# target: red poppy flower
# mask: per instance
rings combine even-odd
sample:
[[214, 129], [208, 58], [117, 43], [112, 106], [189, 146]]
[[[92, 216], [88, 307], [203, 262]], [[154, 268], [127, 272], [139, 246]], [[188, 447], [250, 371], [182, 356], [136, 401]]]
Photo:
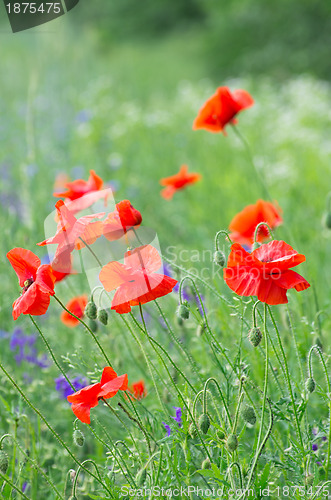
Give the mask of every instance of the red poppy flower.
[[90, 170], [90, 176], [88, 181], [81, 179], [76, 180], [72, 182], [68, 182], [64, 185], [68, 190], [61, 192], [57, 192], [53, 194], [56, 197], [61, 198], [63, 197], [70, 200], [74, 200], [79, 198], [87, 194], [92, 192], [101, 190], [103, 187], [103, 180], [96, 174], [94, 170]]
[[[77, 296], [73, 298], [66, 304], [66, 308], [76, 316], [79, 318], [83, 318], [86, 305], [87, 305], [88, 299], [87, 295], [83, 295], [81, 296]], [[61, 320], [66, 326], [70, 327], [74, 327], [79, 324], [79, 320], [75, 318], [66, 311], [63, 311], [61, 315]]]
[[[262, 222], [266, 222], [272, 230], [282, 223], [281, 211], [277, 203], [273, 203], [259, 199], [255, 204], [249, 205], [247, 206], [233, 218], [229, 226], [230, 231], [233, 231], [230, 235], [231, 239], [235, 242], [242, 244], [252, 245], [254, 241], [254, 234], [257, 225]], [[257, 238], [257, 242], [262, 242], [270, 236], [269, 232], [266, 226], [261, 226], [258, 231]]]
[[145, 386], [145, 384], [143, 380], [141, 380], [137, 382], [132, 384], [128, 389], [134, 396], [135, 398], [139, 400], [144, 398], [145, 396], [146, 398], [147, 392]]
[[162, 263], [160, 256], [155, 248], [150, 245], [146, 245], [135, 249], [126, 253], [124, 259], [124, 265], [115, 261], [110, 262], [102, 268], [99, 277], [102, 284], [107, 291], [111, 291], [117, 289], [113, 298], [111, 309], [121, 314], [126, 313], [131, 311], [131, 306], [143, 304], [170, 293], [177, 283], [176, 280], [162, 274], [155, 273], [161, 267]]
[[92, 222], [93, 219], [103, 217], [106, 213], [100, 213], [84, 216], [77, 220], [61, 199], [55, 204], [59, 220], [56, 233], [53, 237], [49, 238], [37, 244], [40, 246], [51, 244], [58, 244], [55, 256], [57, 264], [56, 268], [58, 272], [68, 273], [71, 268], [71, 253], [75, 248], [79, 249], [85, 246], [85, 242], [89, 245], [93, 244], [97, 238], [102, 235], [103, 223], [99, 221]]
[[254, 101], [250, 94], [244, 90], [236, 90], [231, 93], [230, 89], [227, 87], [219, 87], [215, 93], [205, 103], [199, 111], [198, 115], [194, 121], [193, 126], [193, 130], [201, 129], [205, 129], [211, 132], [222, 132], [226, 135], [224, 128], [229, 123], [233, 125], [237, 123], [235, 116], [241, 111], [253, 105]]
[[201, 179], [201, 175], [196, 173], [188, 174], [188, 165], [182, 165], [178, 174], [169, 177], [163, 178], [159, 181], [162, 186], [167, 186], [161, 192], [161, 196], [167, 200], [172, 199], [173, 195], [179, 190], [183, 189], [188, 185], [195, 183]]
[[116, 204], [116, 210], [107, 216], [103, 223], [103, 233], [106, 238], [111, 241], [119, 239], [131, 229], [140, 225], [142, 221], [142, 217], [140, 212], [133, 207], [129, 200], [124, 200]]
[[75, 273], [77, 272], [72, 269], [72, 257], [70, 254], [70, 262], [66, 263], [68, 264], [68, 269], [64, 271], [63, 266], [63, 262], [57, 260], [59, 259], [55, 258], [54, 258], [52, 262], [50, 264], [52, 268], [53, 274], [55, 278], [55, 283], [57, 284], [71, 274], [77, 274]]
[[74, 214], [87, 208], [88, 208], [102, 198], [106, 207], [108, 197], [112, 194], [112, 188], [103, 189], [103, 180], [98, 176], [96, 174], [94, 170], [90, 170], [90, 176], [88, 181], [80, 179], [70, 182], [66, 182], [63, 186], [67, 188], [67, 191], [53, 193], [55, 197], [65, 197], [65, 204], [72, 214]]
[[228, 259], [227, 268], [224, 269], [224, 277], [225, 281], [231, 290], [242, 296], [256, 296], [262, 302], [272, 305], [287, 303], [288, 301], [286, 294], [288, 289], [295, 288], [298, 292], [307, 289], [310, 285], [302, 276], [290, 269], [305, 261], [305, 256], [297, 252], [289, 245], [283, 241], [275, 240], [261, 246], [250, 254], [241, 245], [236, 243], [231, 246], [231, 252]]
[[7, 257], [11, 264], [19, 279], [19, 283], [22, 288], [22, 294], [13, 304], [13, 317], [15, 321], [21, 314], [42, 315], [47, 311], [50, 301], [50, 295], [54, 295], [54, 285], [55, 279], [50, 265], [41, 265], [41, 261], [35, 254], [28, 250], [21, 248], [15, 248], [7, 253]]
[[114, 397], [120, 389], [121, 390], [126, 391], [128, 384], [128, 379], [127, 374], [117, 376], [116, 372], [110, 367], [105, 367], [103, 371], [100, 383], [97, 383], [86, 387], [73, 394], [68, 396], [67, 399], [72, 405], [72, 410], [77, 418], [84, 423], [90, 424], [90, 409], [97, 406], [100, 399], [108, 399]]

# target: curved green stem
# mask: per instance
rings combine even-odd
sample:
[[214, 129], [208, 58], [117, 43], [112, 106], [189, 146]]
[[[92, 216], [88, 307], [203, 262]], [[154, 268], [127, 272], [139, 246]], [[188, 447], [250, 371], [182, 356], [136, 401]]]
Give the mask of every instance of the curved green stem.
[[34, 325], [37, 329], [50, 354], [55, 364], [66, 380], [74, 392], [76, 391], [75, 388], [60, 365], [56, 359], [50, 346], [47, 340], [37, 324], [34, 319], [31, 315], [29, 315], [30, 319]]
[[269, 231], [270, 235], [273, 241], [274, 239], [273, 234], [271, 229], [268, 223], [264, 222], [260, 222], [256, 227], [255, 229], [254, 236], [254, 243], [258, 242], [257, 241], [257, 237], [259, 228], [263, 226], [267, 227], [267, 228]]
[[231, 239], [229, 235], [229, 232], [225, 230], [221, 230], [216, 233], [214, 241], [215, 249], [217, 252], [219, 249], [218, 242], [220, 234], [224, 234], [226, 238], [228, 238], [229, 241], [232, 246], [233, 241]]
[[65, 311], [78, 320], [87, 330], [93, 338], [99, 349], [103, 355], [106, 361], [110, 367], [112, 366], [110, 361], [108, 357], [100, 343], [95, 335], [85, 322], [80, 318], [67, 309], [66, 307], [55, 294], [53, 296]]

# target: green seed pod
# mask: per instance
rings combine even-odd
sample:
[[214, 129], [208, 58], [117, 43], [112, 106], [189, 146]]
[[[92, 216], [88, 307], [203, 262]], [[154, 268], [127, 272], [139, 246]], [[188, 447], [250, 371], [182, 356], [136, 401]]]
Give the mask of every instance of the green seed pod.
[[8, 469], [9, 463], [9, 461], [8, 456], [6, 452], [2, 450], [0, 450], [0, 471], [4, 474], [6, 474]]
[[73, 434], [73, 440], [76, 445], [80, 447], [81, 447], [84, 445], [85, 439], [84, 435], [80, 430], [76, 429]]
[[97, 317], [97, 309], [96, 305], [93, 301], [89, 301], [86, 306], [85, 309], [85, 315], [90, 319], [95, 320]]
[[316, 388], [316, 384], [313, 378], [308, 378], [305, 383], [307, 391], [310, 393], [314, 392], [315, 388]]
[[108, 314], [106, 310], [104, 309], [100, 309], [97, 314], [97, 318], [102, 324], [107, 325], [108, 323]]
[[211, 463], [209, 458], [207, 458], [202, 462], [201, 469], [210, 469], [211, 467]]
[[98, 323], [94, 320], [93, 319], [89, 319], [88, 324], [89, 327], [94, 334], [98, 329]]
[[214, 263], [222, 267], [224, 267], [226, 259], [224, 253], [218, 250], [214, 252], [213, 259]]
[[248, 336], [250, 343], [254, 346], [252, 347], [257, 347], [260, 343], [262, 339], [262, 334], [260, 328], [256, 327], [253, 327], [249, 332], [249, 338]]
[[243, 409], [241, 413], [244, 420], [246, 422], [252, 426], [254, 426], [256, 422], [256, 415], [253, 407], [248, 405], [246, 405]]
[[221, 430], [217, 431], [217, 435], [216, 433], [218, 439], [222, 441], [225, 439], [225, 433], [222, 431]]
[[190, 315], [189, 309], [185, 303], [179, 305], [177, 312], [178, 317], [182, 319], [183, 320], [187, 320], [189, 317], [189, 313]]
[[189, 426], [188, 432], [190, 437], [193, 439], [197, 437], [198, 433], [196, 427], [193, 423], [192, 421]]
[[230, 434], [227, 439], [226, 444], [227, 447], [230, 452], [234, 452], [237, 449], [238, 445], [238, 439], [236, 435], [234, 434]]
[[206, 326], [204, 322], [202, 322], [198, 325], [196, 333], [197, 337], [201, 337], [204, 333], [206, 329]]
[[199, 417], [198, 424], [200, 430], [205, 434], [208, 432], [210, 425], [210, 421], [209, 416], [205, 413]]
[[136, 476], [135, 481], [138, 487], [143, 485], [145, 482], [147, 477], [147, 473], [146, 468], [144, 468], [139, 471], [138, 472]]

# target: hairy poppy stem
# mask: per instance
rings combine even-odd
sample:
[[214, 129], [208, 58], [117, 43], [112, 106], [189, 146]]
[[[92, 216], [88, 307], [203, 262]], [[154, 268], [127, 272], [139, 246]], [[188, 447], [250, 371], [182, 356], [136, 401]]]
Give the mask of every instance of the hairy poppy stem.
[[325, 478], [328, 479], [328, 473], [330, 465], [331, 441], [331, 386], [327, 368], [324, 358], [323, 354], [320, 349], [318, 345], [315, 345], [310, 348], [308, 355], [308, 369], [309, 377], [313, 379], [312, 360], [312, 355], [314, 351], [319, 356], [323, 369], [327, 386], [328, 393], [327, 393], [329, 405], [329, 428], [328, 437], [327, 458], [325, 470]]
[[302, 453], [304, 453], [304, 447], [302, 435], [295, 401], [292, 387], [289, 373], [287, 361], [284, 349], [282, 343], [278, 328], [274, 318], [272, 314], [270, 306], [268, 306], [268, 309], [270, 317], [274, 326], [275, 331], [277, 336], [278, 344], [282, 355], [285, 373], [285, 377], [287, 384], [291, 400], [296, 423], [297, 433], [300, 443]]
[[[201, 436], [200, 431], [195, 421], [191, 411], [187, 402], [178, 388], [172, 377], [166, 364], [164, 360], [156, 348], [152, 343], [152, 342], [159, 346], [164, 353], [167, 354], [161, 345], [151, 337], [149, 335], [146, 328], [145, 332], [149, 341], [153, 347], [154, 350], [158, 356], [164, 367], [172, 384], [186, 408], [195, 427], [200, 441], [210, 461], [212, 462], [212, 459], [208, 449], [202, 437]], [[192, 385], [188, 381], [179, 368], [172, 362], [171, 358], [167, 355], [168, 358], [177, 369], [182, 375], [189, 384], [196, 394], [196, 392]], [[142, 308], [139, 302], [140, 310], [143, 320]], [[145, 323], [143, 319], [144, 326]]]
[[177, 337], [170, 326], [168, 321], [159, 304], [155, 298], [154, 301], [165, 323], [173, 341], [177, 344], [182, 353], [188, 360], [193, 370], [198, 376], [202, 381], [202, 378], [200, 374], [197, 366], [194, 360], [191, 355], [186, 349], [183, 344]]
[[75, 388], [69, 379], [61, 366], [56, 359], [50, 346], [47, 340], [40, 329], [38, 325], [35, 321], [33, 317], [29, 314], [30, 319], [34, 325], [37, 329], [50, 354], [55, 364], [62, 374], [70, 386], [73, 391], [75, 392]]
[[19, 489], [9, 478], [0, 471], [0, 476], [6, 484], [7, 482], [11, 488], [18, 492], [22, 499], [30, 500], [24, 493], [24, 492]]
[[118, 405], [124, 412], [128, 417], [131, 420], [136, 423], [144, 435], [147, 443], [150, 456], [152, 455], [152, 452], [149, 438], [148, 434], [143, 425], [141, 425], [141, 423], [129, 413], [127, 409], [119, 402]]
[[254, 161], [252, 152], [249, 144], [246, 138], [242, 135], [237, 126], [231, 126], [232, 129], [243, 145], [246, 151], [246, 153], [256, 176], [259, 180], [267, 197], [271, 202], [272, 199], [269, 190], [265, 182]]
[[65, 306], [55, 294], [53, 296], [65, 311], [75, 318], [86, 328], [93, 338], [99, 349], [110, 367], [112, 366], [110, 361], [108, 357], [100, 343], [95, 335], [85, 322], [80, 318], [66, 308]]
[[261, 222], [256, 226], [254, 234], [254, 243], [258, 242], [257, 241], [257, 237], [259, 228], [263, 226], [267, 227], [268, 231], [269, 229], [270, 236], [272, 239], [273, 241], [274, 239], [273, 234], [271, 229], [267, 222]]
[[[96, 464], [92, 459], [87, 459], [79, 466], [75, 475], [75, 478], [72, 490], [72, 495], [75, 499], [76, 497], [76, 491], [78, 478], [81, 471], [81, 470], [86, 463], [91, 463], [94, 467], [99, 478], [100, 482], [102, 482], [102, 479], [100, 473]], [[115, 498], [114, 497], [110, 491], [111, 498]]]
[[219, 250], [219, 241], [218, 243], [219, 237], [222, 234], [224, 234], [226, 239], [227, 237], [229, 241], [232, 246], [233, 242], [230, 237], [229, 234], [229, 232], [225, 230], [221, 230], [216, 233], [214, 241], [216, 251]]
[[203, 412], [206, 413], [207, 409], [207, 400], [206, 396], [207, 390], [208, 385], [213, 382], [215, 384], [220, 395], [224, 406], [229, 423], [230, 427], [232, 425], [232, 421], [230, 412], [222, 391], [219, 384], [215, 378], [214, 377], [210, 377], [205, 383], [203, 391]]
[[[45, 424], [54, 436], [59, 442], [66, 450], [75, 463], [79, 466], [81, 466], [81, 464], [77, 458], [73, 454], [70, 449], [65, 443], [57, 432], [53, 428], [48, 422], [46, 418], [42, 414], [30, 401], [25, 394], [0, 362], [0, 368], [15, 388], [21, 395], [24, 400]], [[104, 482], [99, 480], [97, 476], [91, 472], [86, 468], [82, 466], [85, 471], [100, 483], [103, 488], [108, 492], [110, 491]]]

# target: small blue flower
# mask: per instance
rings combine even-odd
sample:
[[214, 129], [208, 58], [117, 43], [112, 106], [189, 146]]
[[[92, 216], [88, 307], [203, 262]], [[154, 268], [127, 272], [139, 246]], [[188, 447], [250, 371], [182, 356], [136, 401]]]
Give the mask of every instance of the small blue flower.
[[176, 416], [170, 418], [174, 419], [178, 424], [180, 428], [182, 425], [182, 409], [179, 407], [173, 407], [176, 411]]
[[314, 443], [313, 445], [312, 443], [312, 451], [317, 451], [318, 449], [318, 445]]
[[167, 436], [168, 438], [171, 434], [171, 429], [169, 425], [168, 425], [164, 422], [161, 423], [164, 425], [164, 426], [167, 432]]
[[[62, 398], [66, 400], [68, 396], [74, 392], [70, 385], [67, 381], [65, 377], [62, 375], [55, 379], [54, 378], [55, 384], [55, 388], [60, 394]], [[87, 385], [87, 379], [80, 375], [77, 375], [71, 382], [75, 389], [75, 391], [77, 391], [83, 388]]]

